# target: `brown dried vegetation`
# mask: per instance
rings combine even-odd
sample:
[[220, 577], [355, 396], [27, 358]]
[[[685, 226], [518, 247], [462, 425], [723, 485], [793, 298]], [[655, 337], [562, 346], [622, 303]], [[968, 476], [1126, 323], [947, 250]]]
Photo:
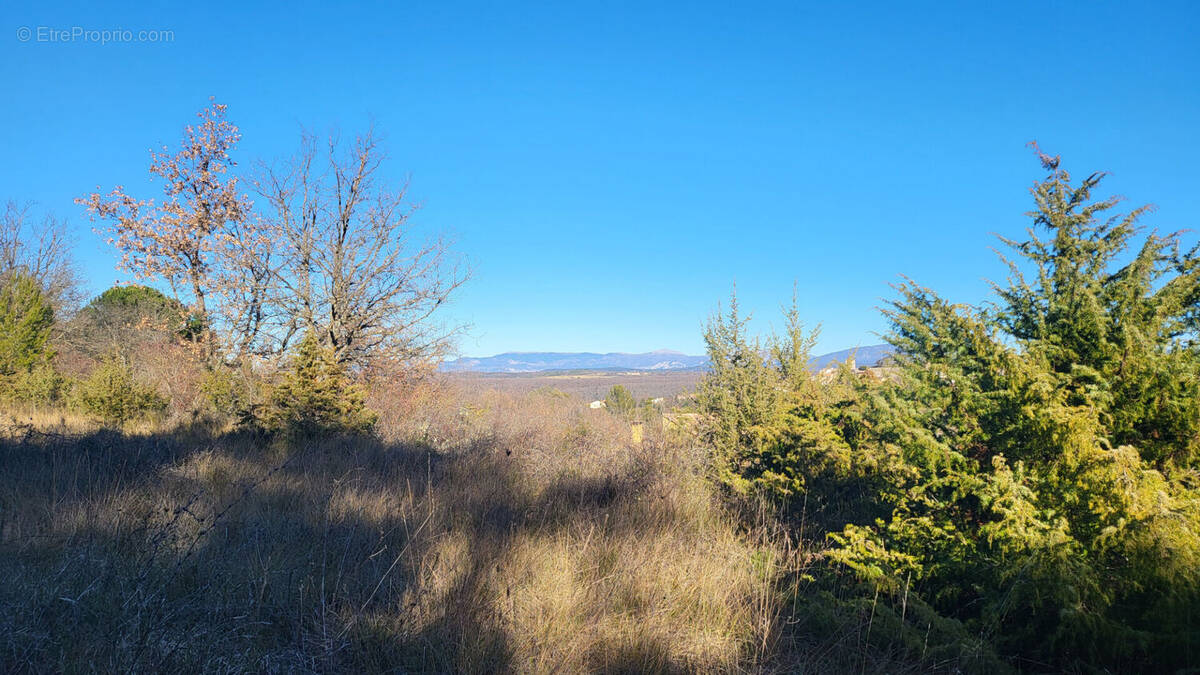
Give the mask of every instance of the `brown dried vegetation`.
[[628, 423], [573, 399], [539, 393], [518, 397], [490, 391], [467, 393], [430, 381], [422, 386], [376, 394], [375, 405], [384, 412], [377, 437], [325, 437], [285, 443], [191, 426], [108, 431], [66, 415], [41, 414], [10, 419], [0, 440], [0, 605], [0, 659], [6, 670], [369, 671], [736, 671], [766, 665], [776, 632], [775, 570], [787, 557], [740, 530], [716, 500], [701, 455], [687, 443], [652, 435], [642, 447], [630, 447]]

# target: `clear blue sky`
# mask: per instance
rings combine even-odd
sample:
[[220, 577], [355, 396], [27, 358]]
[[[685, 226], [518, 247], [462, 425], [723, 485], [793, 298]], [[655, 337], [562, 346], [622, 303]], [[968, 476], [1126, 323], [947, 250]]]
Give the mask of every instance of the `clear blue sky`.
[[[182, 126], [215, 95], [243, 130], [242, 162], [293, 152], [301, 126], [352, 133], [373, 121], [387, 138], [391, 176], [412, 176], [412, 193], [425, 203], [418, 220], [427, 231], [450, 230], [476, 274], [445, 317], [475, 325], [461, 350], [473, 356], [511, 350], [644, 351], [663, 347], [699, 353], [702, 321], [736, 282], [743, 303], [766, 323], [798, 283], [804, 316], [823, 325], [822, 350], [874, 343], [884, 326], [876, 309], [902, 272], [960, 302], [983, 299], [988, 277], [1001, 277], [989, 232], [1017, 234], [1026, 226], [1027, 189], [1042, 173], [1025, 143], [1035, 138], [1074, 171], [1110, 170], [1109, 190], [1160, 206], [1148, 223], [1168, 231], [1200, 224], [1200, 3], [1053, 2], [997, 3], [641, 3], [280, 3], [269, 9], [235, 3], [4, 3], [0, 63], [6, 101], [0, 108], [0, 199], [30, 200], [71, 221], [79, 232], [80, 256], [94, 292], [118, 279], [112, 256], [72, 199], [91, 189], [121, 184], [154, 197], [145, 179], [149, 148], [178, 141]], [[120, 44], [21, 42], [18, 28], [173, 30], [172, 42]]]

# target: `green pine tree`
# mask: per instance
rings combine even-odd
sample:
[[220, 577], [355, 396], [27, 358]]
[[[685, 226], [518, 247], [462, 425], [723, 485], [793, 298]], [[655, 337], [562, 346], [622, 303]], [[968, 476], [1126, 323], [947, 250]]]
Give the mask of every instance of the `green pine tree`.
[[54, 320], [54, 311], [36, 280], [24, 274], [13, 273], [0, 281], [0, 376], [8, 376], [32, 370], [36, 366], [46, 362], [51, 355], [48, 343]]
[[1195, 476], [1200, 427], [1200, 355], [1196, 344], [1200, 272], [1196, 248], [1184, 250], [1177, 235], [1138, 237], [1145, 208], [1114, 216], [1117, 199], [1095, 200], [1092, 195], [1104, 174], [1093, 174], [1076, 185], [1054, 158], [1039, 154], [1049, 176], [1034, 187], [1034, 225], [1025, 241], [1005, 240], [1013, 252], [1009, 282], [995, 287], [998, 302], [981, 308], [954, 305], [910, 281], [899, 286], [900, 298], [885, 312], [893, 324], [890, 340], [899, 349], [900, 383], [868, 401], [869, 442], [857, 448], [862, 463], [877, 462], [889, 487], [877, 496], [887, 513], [876, 522], [848, 523], [833, 537], [838, 546], [830, 555], [882, 589], [913, 588], [943, 612], [990, 636], [1002, 652], [1036, 658], [1067, 668], [1172, 669], [1187, 665], [1186, 646], [1200, 638], [1188, 608], [1200, 600], [1200, 499]]
[[[1023, 240], [1007, 240], [1009, 282], [995, 285], [995, 302], [978, 307], [954, 304], [910, 280], [896, 286], [899, 296], [884, 312], [892, 325], [888, 339], [898, 350], [895, 367], [879, 379], [845, 370], [816, 378], [800, 367], [805, 342], [793, 313], [787, 338], [772, 340], [769, 360], [748, 333], [735, 301], [705, 332], [713, 367], [697, 393], [717, 462], [729, 484], [772, 496], [810, 537], [825, 531], [832, 542], [825, 559], [851, 570], [866, 587], [870, 611], [887, 614], [875, 637], [985, 671], [997, 668], [992, 654], [1019, 656], [1066, 670], [1167, 671], [1194, 666], [1188, 645], [1200, 644], [1200, 625], [1191, 616], [1200, 599], [1200, 325], [1200, 251], [1183, 247], [1180, 236], [1141, 231], [1145, 208], [1114, 215], [1118, 200], [1093, 198], [1103, 173], [1074, 183], [1057, 159], [1038, 153], [1049, 175], [1033, 187], [1033, 226]], [[941, 625], [931, 645], [929, 629]]]
[[617, 384], [612, 387], [606, 396], [605, 401], [606, 409], [614, 414], [626, 416], [631, 414], [637, 406], [634, 396], [623, 385]]
[[697, 387], [697, 403], [704, 416], [702, 431], [707, 441], [716, 450], [716, 465], [720, 478], [738, 492], [747, 492], [765, 487], [790, 492], [788, 470], [781, 470], [778, 441], [784, 430], [785, 416], [793, 393], [810, 380], [807, 366], [814, 335], [804, 333], [795, 304], [787, 316], [789, 330], [783, 338], [771, 338], [766, 346], [748, 332], [749, 317], [742, 315], [735, 292], [725, 313], [719, 311], [709, 321], [704, 335], [709, 361], [709, 371]]
[[323, 432], [366, 432], [374, 426], [377, 416], [366, 407], [364, 391], [352, 382], [344, 366], [337, 361], [332, 349], [321, 344], [316, 335], [310, 332], [298, 343], [293, 353], [290, 366], [281, 379], [272, 389], [260, 419], [263, 427], [271, 431], [287, 431], [311, 434]]

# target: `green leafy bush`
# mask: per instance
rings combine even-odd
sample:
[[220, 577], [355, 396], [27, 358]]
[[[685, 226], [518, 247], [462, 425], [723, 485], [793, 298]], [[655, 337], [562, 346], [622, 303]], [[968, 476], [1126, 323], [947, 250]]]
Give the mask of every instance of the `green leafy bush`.
[[113, 355], [101, 362], [88, 377], [80, 381], [75, 389], [74, 398], [81, 409], [110, 423], [120, 424], [136, 419], [161, 414], [167, 407], [168, 401], [153, 389], [136, 382], [132, 369], [122, 358]]
[[296, 345], [289, 367], [270, 390], [266, 403], [257, 410], [256, 424], [268, 432], [288, 431], [296, 433], [341, 432], [362, 433], [374, 428], [377, 418], [376, 414], [365, 406], [365, 392], [352, 382], [344, 366], [336, 360], [333, 350], [321, 344], [314, 334], [309, 333]]

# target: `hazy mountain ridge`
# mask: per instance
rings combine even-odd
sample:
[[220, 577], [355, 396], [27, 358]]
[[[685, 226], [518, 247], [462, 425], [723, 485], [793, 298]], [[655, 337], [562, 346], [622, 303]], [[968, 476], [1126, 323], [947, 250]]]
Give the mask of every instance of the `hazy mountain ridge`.
[[[443, 363], [440, 370], [448, 372], [522, 373], [573, 370], [634, 370], [657, 371], [700, 370], [707, 368], [708, 356], [695, 356], [669, 350], [658, 350], [644, 353], [509, 352], [487, 357], [464, 357]], [[893, 346], [880, 344], [846, 349], [814, 357], [811, 362], [812, 369], [820, 369], [836, 361], [843, 361], [854, 354], [857, 365], [870, 366], [895, 352]]]
[[705, 367], [708, 361], [706, 356], [692, 356], [668, 350], [660, 350], [641, 354], [613, 353], [521, 352], [510, 352], [488, 357], [465, 357], [445, 363], [440, 368], [444, 371], [505, 372], [516, 373], [555, 370], [682, 370]]
[[842, 362], [853, 356], [857, 366], [874, 366], [886, 358], [895, 354], [895, 348], [888, 344], [873, 345], [850, 348], [824, 354], [812, 358], [810, 362], [810, 368], [818, 370], [836, 362]]

